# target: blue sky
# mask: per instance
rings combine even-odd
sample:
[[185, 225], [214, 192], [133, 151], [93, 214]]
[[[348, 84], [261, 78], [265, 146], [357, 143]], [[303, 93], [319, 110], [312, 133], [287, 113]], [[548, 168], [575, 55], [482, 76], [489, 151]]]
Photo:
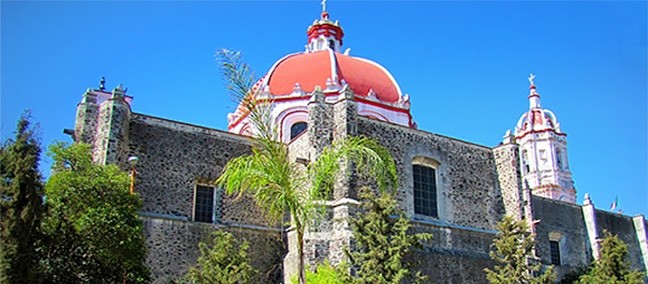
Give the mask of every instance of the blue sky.
[[[598, 208], [607, 209], [618, 194], [621, 209], [628, 214], [648, 214], [647, 76], [647, 5], [645, 1], [607, 2], [581, 1], [329, 1], [328, 9], [333, 20], [339, 20], [346, 34], [343, 49], [351, 48], [351, 55], [371, 59], [385, 66], [397, 80], [402, 90], [411, 95], [413, 116], [421, 129], [488, 146], [496, 146], [507, 129], [512, 129], [520, 115], [528, 109], [528, 74], [534, 72], [543, 107], [555, 112], [568, 138], [568, 155], [580, 203], [584, 194], [589, 192]], [[35, 121], [39, 123], [44, 146], [56, 140], [70, 141], [61, 130], [73, 127], [76, 106], [86, 88], [96, 88], [101, 76], [106, 76], [108, 89], [123, 82], [133, 97], [133, 111], [221, 129], [226, 129], [226, 114], [235, 107], [227, 95], [213, 56], [218, 48], [241, 50], [260, 75], [282, 56], [302, 50], [306, 42], [305, 30], [321, 12], [319, 1], [204, 1], [198, 2], [158, 1], [55, 2], [1, 1], [0, 40], [0, 120], [2, 140], [11, 136], [17, 119], [24, 109], [31, 109]], [[51, 160], [44, 156], [42, 168], [47, 173]]]

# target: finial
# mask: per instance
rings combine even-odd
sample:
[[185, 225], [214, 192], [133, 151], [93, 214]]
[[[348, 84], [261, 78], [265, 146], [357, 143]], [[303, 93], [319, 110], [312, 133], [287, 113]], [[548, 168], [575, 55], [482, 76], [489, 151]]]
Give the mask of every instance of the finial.
[[328, 12], [326, 10], [326, 1], [328, 0], [323, 0], [321, 1], [322, 9], [321, 18], [324, 20], [328, 20], [329, 16]]
[[531, 86], [535, 86], [534, 81], [534, 80], [536, 76], [532, 73], [531, 73], [528, 78], [529, 81]]
[[102, 92], [103, 91], [105, 90], [105, 77], [102, 76], [100, 79], [100, 83], [99, 88]]

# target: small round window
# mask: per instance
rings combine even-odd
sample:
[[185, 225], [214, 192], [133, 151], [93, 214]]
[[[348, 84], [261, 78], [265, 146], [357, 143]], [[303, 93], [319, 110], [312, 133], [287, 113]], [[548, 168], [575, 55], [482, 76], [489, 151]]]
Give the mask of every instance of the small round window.
[[295, 137], [299, 135], [307, 129], [307, 123], [305, 122], [297, 122], [291, 126], [291, 133], [290, 138], [291, 140], [295, 138]]

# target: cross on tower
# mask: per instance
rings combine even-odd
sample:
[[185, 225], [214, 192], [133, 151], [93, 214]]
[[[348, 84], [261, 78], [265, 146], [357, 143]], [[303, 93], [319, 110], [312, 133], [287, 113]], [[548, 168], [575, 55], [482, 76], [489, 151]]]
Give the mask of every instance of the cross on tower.
[[531, 85], [534, 85], [534, 78], [536, 77], [535, 75], [531, 73], [528, 78], [529, 81]]
[[322, 8], [322, 12], [326, 12], [326, 1], [328, 0], [322, 0], [321, 2]]

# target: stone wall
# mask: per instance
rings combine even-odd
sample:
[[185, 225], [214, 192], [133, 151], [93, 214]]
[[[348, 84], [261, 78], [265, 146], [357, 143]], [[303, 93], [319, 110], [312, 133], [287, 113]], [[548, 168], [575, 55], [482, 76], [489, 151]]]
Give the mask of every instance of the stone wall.
[[501, 189], [502, 201], [505, 208], [506, 214], [511, 216], [518, 220], [522, 218], [523, 214], [522, 193], [521, 191], [522, 187], [520, 176], [519, 157], [519, 149], [517, 145], [513, 143], [508, 143], [494, 148], [493, 152], [497, 170], [499, 184]]
[[[139, 114], [134, 114], [130, 124], [130, 154], [140, 158], [137, 169], [136, 191], [144, 198], [142, 211], [192, 219], [194, 190], [196, 184], [212, 185], [219, 176], [226, 163], [232, 158], [250, 153], [249, 138], [233, 134]], [[224, 194], [221, 199], [220, 216], [222, 216], [221, 223], [236, 223], [258, 225], [267, 225], [268, 223], [263, 217], [263, 212], [256, 207], [253, 200], [248, 197], [238, 198]]]
[[588, 266], [592, 258], [591, 249], [589, 242], [581, 207], [577, 205], [564, 202], [536, 196], [532, 196], [532, 203], [534, 215], [534, 220], [541, 220], [536, 226], [536, 255], [541, 258], [541, 262], [548, 265], [551, 264], [551, 258], [549, 244], [550, 238], [550, 234], [559, 234], [563, 236], [560, 247], [561, 259], [561, 265], [555, 266], [555, 270], [560, 277], [570, 272]]
[[596, 219], [599, 231], [599, 236], [603, 238], [605, 230], [619, 237], [628, 247], [628, 259], [631, 265], [631, 269], [644, 270], [645, 268], [644, 260], [642, 256], [642, 253], [633, 222], [632, 217], [612, 212], [600, 210], [596, 210]]
[[[395, 160], [399, 177], [399, 190], [398, 199], [407, 214], [419, 219], [440, 221], [446, 223], [476, 228], [494, 229], [505, 212], [499, 187], [493, 151], [489, 148], [443, 136], [405, 127], [377, 121], [359, 116], [358, 121], [358, 133], [376, 139], [389, 150]], [[413, 160], [417, 157], [423, 157], [433, 159], [439, 163], [437, 170], [437, 183], [439, 215], [438, 219], [415, 215], [414, 210], [412, 167]]]
[[[494, 265], [487, 254], [496, 232], [494, 228], [505, 212], [497, 177], [493, 151], [489, 148], [426, 132], [357, 116], [357, 133], [374, 138], [389, 150], [395, 161], [399, 177], [399, 192], [397, 197], [399, 202], [408, 215], [413, 216], [413, 232], [432, 232], [433, 238], [410, 259], [416, 263], [414, 269], [428, 275], [433, 283], [485, 283], [485, 275], [483, 269]], [[424, 157], [438, 162], [437, 171], [437, 180], [439, 219], [414, 214], [412, 166], [414, 160], [419, 157]], [[334, 242], [315, 242], [315, 249], [327, 250]], [[331, 232], [344, 232], [344, 230], [331, 230]], [[330, 227], [336, 226], [336, 222], [331, 222]], [[341, 108], [335, 112], [343, 112], [345, 108]], [[360, 185], [366, 181], [358, 181]]]
[[[348, 135], [358, 134], [374, 138], [389, 150], [395, 160], [399, 177], [398, 201], [407, 214], [413, 218], [413, 232], [430, 232], [434, 237], [412, 258], [418, 263], [415, 269], [429, 275], [432, 283], [485, 283], [484, 268], [494, 265], [488, 256], [497, 223], [505, 213], [524, 217], [521, 197], [517, 145], [505, 144], [494, 149], [436, 134], [356, 116], [357, 107], [349, 94], [343, 94], [333, 103], [324, 103], [324, 94], [315, 92], [309, 105], [308, 131], [295, 139], [288, 145], [292, 162], [299, 158], [313, 161], [324, 147]], [[290, 246], [284, 244], [295, 235], [267, 219], [249, 196], [238, 198], [223, 194], [215, 209], [219, 218], [212, 224], [192, 222], [195, 185], [212, 185], [230, 159], [251, 153], [249, 138], [212, 129], [130, 112], [128, 105], [115, 101], [103, 102], [101, 109], [89, 98], [78, 106], [75, 133], [81, 141], [95, 142], [95, 153], [107, 162], [116, 162], [125, 170], [130, 169], [125, 160], [129, 156], [139, 156], [135, 191], [143, 197], [142, 213], [149, 250], [147, 261], [155, 283], [169, 283], [185, 272], [198, 258], [198, 242], [206, 240], [212, 230], [226, 230], [249, 241], [252, 265], [260, 271], [258, 283], [280, 282], [283, 257], [286, 277], [295, 271], [296, 261], [293, 240]], [[565, 239], [563, 264], [555, 269], [562, 275], [589, 263], [591, 252], [581, 206], [532, 196], [528, 213], [534, 212], [533, 219], [542, 220], [536, 227], [537, 253], [544, 263], [550, 263], [549, 234], [560, 233]], [[346, 219], [357, 211], [355, 187], [372, 181], [351, 175], [350, 179], [339, 178], [332, 201], [326, 202], [327, 212], [320, 223], [306, 233], [304, 250], [307, 263], [314, 264], [328, 258], [334, 264], [344, 259], [343, 250], [351, 244], [351, 232]], [[439, 218], [414, 214], [412, 164], [422, 158], [435, 162]], [[597, 210], [595, 214], [600, 233], [604, 229], [619, 235], [628, 245], [633, 269], [643, 269], [648, 246], [639, 244], [635, 228], [638, 221], [626, 216]], [[292, 252], [286, 255], [288, 246]]]
[[309, 142], [309, 135], [308, 131], [306, 131], [294, 138], [288, 145], [288, 153], [290, 161], [295, 161], [298, 159], [304, 159], [310, 163], [311, 157], [311, 148]]
[[198, 242], [209, 240], [210, 233], [215, 230], [224, 230], [229, 232], [239, 239], [243, 239], [249, 243], [250, 247], [248, 254], [251, 265], [259, 272], [254, 283], [278, 283], [282, 276], [281, 261], [285, 251], [281, 231], [231, 227], [214, 224], [199, 223], [159, 218], [144, 217], [144, 229], [149, 250], [146, 263], [151, 271], [152, 283], [173, 283], [187, 272], [188, 268], [194, 265], [199, 255]]
[[415, 264], [414, 271], [419, 271], [428, 276], [431, 283], [486, 283], [484, 268], [492, 268], [494, 264], [488, 254], [492, 241], [496, 234], [495, 230], [481, 230], [456, 226], [438, 225], [422, 222], [413, 222], [412, 232], [428, 232], [433, 234], [432, 239], [426, 243], [424, 248], [417, 250], [409, 261]]
[[250, 153], [249, 138], [202, 127], [167, 120], [140, 114], [132, 114], [129, 130], [130, 154], [139, 158], [135, 191], [142, 196], [143, 202], [142, 212], [145, 222], [145, 232], [149, 249], [147, 264], [151, 268], [153, 283], [168, 283], [180, 275], [185, 273], [189, 266], [194, 264], [198, 255], [198, 242], [206, 240], [212, 230], [225, 229], [250, 242], [250, 257], [253, 266], [260, 271], [259, 283], [276, 283], [281, 276], [281, 261], [285, 251], [280, 229], [275, 224], [266, 219], [251, 197], [245, 195], [240, 198], [223, 193], [215, 208], [217, 216], [221, 217], [214, 224], [193, 222], [194, 191], [197, 184], [206, 185], [213, 185], [228, 161], [232, 158]]

